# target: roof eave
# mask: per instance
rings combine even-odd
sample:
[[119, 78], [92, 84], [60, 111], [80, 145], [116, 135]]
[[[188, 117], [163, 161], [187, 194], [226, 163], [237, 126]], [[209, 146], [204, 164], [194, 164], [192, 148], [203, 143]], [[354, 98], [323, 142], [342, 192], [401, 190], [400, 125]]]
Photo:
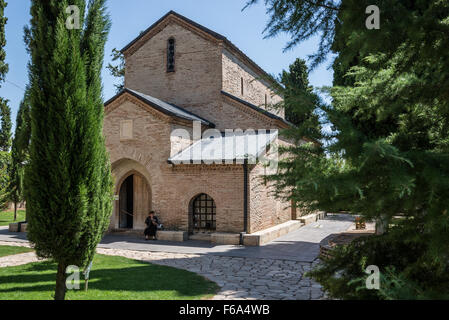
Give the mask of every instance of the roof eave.
[[[125, 88], [122, 90], [117, 94], [106, 102], [104, 104], [105, 107], [112, 103], [117, 99], [124, 94], [129, 94], [139, 100], [152, 107], [160, 112], [175, 118], [182, 119], [190, 122], [193, 121], [193, 120], [174, 113], [168, 110], [162, 108], [151, 101], [148, 100], [132, 91], [127, 88]], [[208, 121], [194, 114], [195, 118], [196, 117], [200, 119], [202, 124], [206, 126], [211, 128], [215, 128], [216, 127], [214, 123]], [[184, 109], [181, 110], [185, 112], [194, 115], [191, 112], [190, 112]], [[181, 107], [175, 106], [179, 109]], [[174, 106], [173, 104], [170, 105]]]

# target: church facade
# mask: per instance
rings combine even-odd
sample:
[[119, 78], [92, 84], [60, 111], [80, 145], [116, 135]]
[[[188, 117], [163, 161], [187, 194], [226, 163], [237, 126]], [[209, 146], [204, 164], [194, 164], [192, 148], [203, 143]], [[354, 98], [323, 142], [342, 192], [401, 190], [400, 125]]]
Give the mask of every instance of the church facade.
[[274, 198], [269, 185], [263, 181], [263, 176], [274, 170], [265, 160], [276, 154], [274, 146], [286, 143], [278, 131], [289, 126], [282, 110], [273, 111], [268, 107], [282, 100], [270, 90], [270, 79], [264, 71], [226, 38], [174, 12], [170, 12], [145, 31], [122, 50], [126, 61], [125, 89], [105, 103], [104, 131], [115, 180], [115, 202], [109, 230], [143, 230], [145, 218], [150, 210], [154, 210], [161, 219], [166, 230], [183, 231], [193, 234], [225, 234], [254, 233], [296, 219], [296, 211], [290, 204]]

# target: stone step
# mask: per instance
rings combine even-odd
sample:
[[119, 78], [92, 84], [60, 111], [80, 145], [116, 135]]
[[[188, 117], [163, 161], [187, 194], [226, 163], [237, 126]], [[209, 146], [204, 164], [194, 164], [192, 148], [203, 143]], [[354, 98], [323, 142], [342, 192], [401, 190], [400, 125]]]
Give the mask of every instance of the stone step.
[[194, 234], [189, 236], [189, 240], [206, 241], [211, 241], [211, 234], [205, 233], [196, 233]]

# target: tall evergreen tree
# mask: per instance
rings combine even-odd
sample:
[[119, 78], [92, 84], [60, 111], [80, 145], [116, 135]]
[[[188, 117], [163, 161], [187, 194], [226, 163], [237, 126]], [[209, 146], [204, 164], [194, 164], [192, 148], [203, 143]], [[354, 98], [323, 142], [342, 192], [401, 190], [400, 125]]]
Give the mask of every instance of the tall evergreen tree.
[[6, 60], [6, 53], [4, 49], [5, 45], [6, 47], [6, 42], [5, 27], [8, 19], [5, 16], [4, 12], [7, 5], [6, 1], [4, 0], [0, 0], [0, 82], [6, 81], [4, 80], [9, 69], [8, 63], [7, 65]]
[[[280, 81], [284, 88], [281, 88], [282, 94], [288, 103], [284, 103], [283, 107], [285, 108], [286, 119], [298, 127], [304, 125], [304, 121], [313, 120], [315, 124], [315, 129], [319, 130], [319, 125], [318, 116], [315, 112], [320, 101], [318, 95], [313, 92], [314, 88], [310, 85], [309, 78], [309, 72], [305, 61], [299, 58], [291, 65], [290, 64], [289, 71], [283, 71], [280, 76]], [[308, 136], [314, 135], [313, 139], [318, 137], [310, 132], [305, 134]]]
[[[0, 208], [3, 209], [5, 208], [9, 199], [9, 171], [11, 158], [9, 151], [11, 144], [11, 112], [6, 99], [0, 97], [0, 118], [1, 122], [0, 135]], [[7, 22], [4, 12], [7, 4], [4, 0], [0, 0], [0, 83], [4, 83], [9, 68], [6, 62], [6, 53], [4, 49], [6, 45], [5, 26]]]
[[29, 153], [29, 146], [31, 135], [30, 113], [29, 94], [29, 88], [27, 88], [25, 94], [18, 111], [16, 119], [16, 128], [11, 150], [11, 164], [9, 172], [10, 182], [9, 187], [10, 199], [14, 204], [14, 222], [17, 218], [17, 204], [24, 200], [24, 189], [23, 187], [24, 183], [25, 167], [28, 161]]
[[[449, 261], [449, 219], [447, 215], [449, 194], [449, 94], [449, 55], [447, 49], [449, 45], [449, 5], [447, 1], [432, 0], [428, 1], [386, 0], [378, 3], [381, 14], [381, 30], [368, 30], [362, 17], [372, 1], [358, 0], [327, 1], [265, 0], [272, 17], [267, 28], [270, 36], [286, 30], [293, 36], [290, 47], [311, 36], [322, 35], [321, 45], [313, 61], [323, 61], [330, 50], [338, 55], [334, 62], [335, 86], [331, 91], [333, 99], [332, 106], [322, 108], [334, 129], [323, 146], [326, 156], [307, 157], [295, 147], [288, 150], [295, 156], [280, 164], [281, 172], [275, 178], [279, 194], [293, 189], [292, 198], [306, 210], [322, 209], [332, 212], [343, 208], [366, 218], [383, 221], [387, 226], [393, 224], [383, 235], [366, 238], [336, 252], [336, 258], [325, 262], [324, 267], [313, 274], [334, 296], [342, 298], [424, 298], [447, 297]], [[370, 291], [360, 286], [364, 277], [364, 268], [370, 264], [379, 265], [384, 273], [384, 290]], [[394, 219], [398, 215], [402, 216], [401, 220]]]
[[0, 119], [1, 124], [0, 133], [0, 150], [5, 152], [9, 152], [12, 144], [11, 129], [12, 129], [11, 114], [11, 110], [8, 104], [8, 100], [1, 98], [0, 105], [0, 115], [1, 121]]
[[114, 48], [111, 55], [112, 57], [112, 61], [118, 63], [117, 65], [109, 64], [108, 64], [107, 68], [112, 76], [118, 79], [120, 82], [119, 84], [115, 84], [116, 90], [118, 92], [122, 91], [124, 88], [125, 66], [125, 61], [124, 56], [120, 51], [115, 48]]
[[[0, 98], [0, 116], [1, 120], [0, 137], [0, 150], [7, 152], [10, 150], [11, 144], [11, 111], [8, 105], [8, 100]], [[3, 82], [9, 69], [8, 64], [5, 62], [6, 58], [6, 53], [4, 49], [6, 45], [5, 26], [7, 22], [7, 19], [4, 14], [4, 11], [7, 5], [7, 4], [4, 0], [0, 0], [0, 82]]]
[[[25, 178], [25, 192], [29, 217], [29, 239], [34, 245], [38, 256], [52, 259], [58, 263], [56, 280], [55, 299], [64, 300], [66, 291], [65, 274], [67, 266], [74, 265], [85, 267], [93, 260], [96, 247], [108, 226], [112, 208], [112, 185], [111, 170], [102, 132], [103, 116], [102, 88], [100, 75], [104, 56], [104, 47], [111, 22], [105, 11], [105, 0], [90, 0], [86, 10], [86, 1], [47, 1], [33, 0], [31, 7], [31, 20], [28, 39], [31, 53], [30, 74], [31, 132], [30, 163], [27, 167]], [[66, 24], [67, 17], [66, 8], [70, 5], [76, 5], [80, 11], [80, 29], [67, 29]]]

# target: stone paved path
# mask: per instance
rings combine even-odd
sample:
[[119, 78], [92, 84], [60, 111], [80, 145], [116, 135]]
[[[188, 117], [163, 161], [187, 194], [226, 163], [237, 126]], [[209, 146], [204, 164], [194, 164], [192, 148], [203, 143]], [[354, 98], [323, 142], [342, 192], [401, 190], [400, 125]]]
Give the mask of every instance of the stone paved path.
[[[27, 253], [19, 254], [2, 257], [0, 257], [0, 267], [6, 267], [17, 266], [35, 262], [40, 261], [37, 257], [34, 252], [29, 252]], [[0, 241], [0, 245], [16, 246], [23, 247], [30, 247], [30, 245], [25, 243], [9, 242]]]
[[[332, 234], [345, 231], [353, 225], [353, 221], [350, 217], [342, 215], [335, 215], [302, 228], [261, 247], [217, 246], [207, 243], [188, 241], [184, 243], [173, 243], [160, 241], [154, 242], [147, 242], [138, 238], [118, 236], [106, 236], [96, 251], [102, 254], [122, 256], [151, 263], [183, 269], [199, 274], [218, 284], [221, 288], [219, 293], [213, 299], [254, 299], [295, 300], [326, 299], [319, 284], [305, 277], [304, 274], [318, 264], [319, 243]], [[0, 228], [0, 244], [28, 246], [25, 234], [12, 234]], [[29, 254], [25, 257], [13, 257], [25, 263], [33, 262], [34, 257]]]
[[197, 273], [218, 284], [222, 288], [213, 299], [220, 300], [247, 299], [252, 300], [300, 300], [321, 299], [325, 298], [320, 285], [305, 277], [304, 273], [310, 270], [318, 261], [313, 263], [284, 260], [231, 257], [208, 255], [185, 254], [133, 251], [127, 250], [98, 248], [97, 253], [108, 255], [115, 255], [160, 265], [169, 266]]

